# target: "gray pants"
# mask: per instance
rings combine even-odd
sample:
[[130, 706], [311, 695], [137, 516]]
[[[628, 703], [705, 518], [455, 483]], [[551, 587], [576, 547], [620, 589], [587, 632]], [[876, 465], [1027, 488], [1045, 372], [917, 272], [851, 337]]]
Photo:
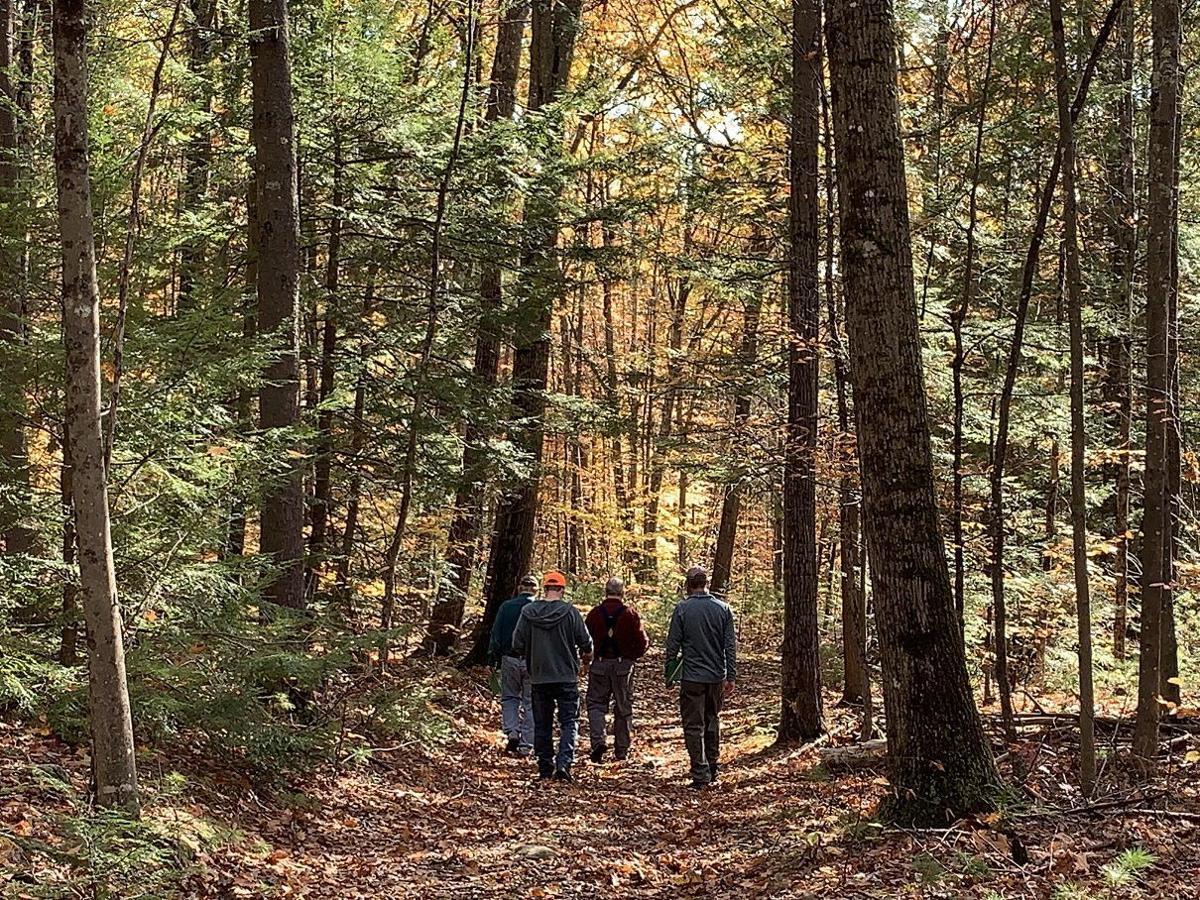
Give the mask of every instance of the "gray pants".
[[712, 781], [712, 767], [719, 762], [720, 746], [720, 725], [719, 718], [724, 698], [724, 682], [695, 682], [681, 681], [680, 706], [685, 742], [691, 764], [691, 776], [695, 782], [708, 783]]
[[602, 659], [594, 661], [589, 670], [587, 694], [587, 710], [591, 745], [593, 749], [605, 746], [606, 718], [611, 701], [614, 719], [614, 749], [618, 756], [625, 756], [630, 748], [633, 705], [634, 664], [632, 660], [618, 659]]
[[503, 730], [507, 738], [518, 738], [523, 749], [532, 749], [534, 728], [531, 697], [531, 685], [525, 660], [511, 656], [504, 656], [501, 661], [500, 680]]

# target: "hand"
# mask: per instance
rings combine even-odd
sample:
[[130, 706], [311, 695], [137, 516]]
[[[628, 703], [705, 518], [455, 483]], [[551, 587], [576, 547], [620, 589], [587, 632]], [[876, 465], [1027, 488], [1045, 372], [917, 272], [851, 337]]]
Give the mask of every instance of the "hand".
[[733, 696], [736, 689], [734, 680], [726, 680], [724, 684], [723, 695], [727, 699]]

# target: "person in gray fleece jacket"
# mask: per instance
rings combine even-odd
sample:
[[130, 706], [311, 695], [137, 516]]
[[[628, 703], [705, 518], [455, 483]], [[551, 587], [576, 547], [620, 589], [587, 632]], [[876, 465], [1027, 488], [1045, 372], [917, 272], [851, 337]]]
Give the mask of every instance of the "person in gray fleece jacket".
[[[579, 611], [563, 599], [566, 583], [561, 573], [551, 571], [543, 578], [543, 599], [525, 605], [512, 636], [512, 653], [526, 658], [532, 689], [534, 728], [534, 751], [537, 758], [540, 778], [570, 781], [577, 740], [579, 704], [578, 678], [581, 663], [591, 662], [592, 640]], [[560, 731], [557, 756], [554, 751], [553, 726], [556, 710]]]

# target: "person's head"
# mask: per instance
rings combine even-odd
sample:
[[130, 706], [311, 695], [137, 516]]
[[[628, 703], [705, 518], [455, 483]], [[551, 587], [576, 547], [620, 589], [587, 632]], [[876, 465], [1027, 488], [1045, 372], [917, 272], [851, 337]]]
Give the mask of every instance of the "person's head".
[[536, 594], [538, 589], [538, 580], [534, 575], [530, 574], [525, 576], [519, 581], [517, 589], [518, 594]]
[[605, 595], [606, 599], [620, 599], [624, 597], [625, 591], [625, 584], [623, 579], [614, 576], [607, 581], [605, 588]]
[[697, 566], [688, 570], [685, 581], [686, 594], [691, 595], [701, 593], [706, 589], [708, 581], [708, 576], [706, 571], [702, 568]]
[[543, 589], [543, 595], [546, 599], [551, 600], [561, 599], [564, 596], [566, 587], [566, 580], [564, 575], [556, 570], [552, 570], [544, 575], [542, 583]]

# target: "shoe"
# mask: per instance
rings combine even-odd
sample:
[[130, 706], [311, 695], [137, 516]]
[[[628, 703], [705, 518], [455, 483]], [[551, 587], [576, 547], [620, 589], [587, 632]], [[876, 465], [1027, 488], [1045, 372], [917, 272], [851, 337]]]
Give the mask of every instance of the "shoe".
[[517, 748], [516, 753], [517, 756], [523, 758], [528, 758], [532, 756], [533, 752], [533, 746], [526, 744], [522, 744]]
[[519, 751], [521, 744], [519, 737], [510, 737], [507, 742], [505, 753], [509, 755], [515, 755]]
[[709, 763], [710, 773], [710, 783], [715, 783], [718, 779], [719, 767], [717, 763]]
[[614, 759], [617, 761], [626, 761], [629, 756], [629, 751], [619, 751], [614, 754]]
[[553, 779], [557, 781], [562, 781], [570, 783], [574, 781], [573, 777], [569, 770], [557, 769], [553, 775]]
[[538, 775], [538, 781], [548, 781], [555, 777], [555, 772], [540, 771]]
[[601, 744], [593, 747], [590, 753], [590, 759], [592, 763], [599, 764], [602, 762], [607, 749], [605, 745]]
[[691, 790], [700, 791], [705, 789], [709, 786], [710, 782], [701, 781], [699, 780], [693, 780], [690, 785]]

